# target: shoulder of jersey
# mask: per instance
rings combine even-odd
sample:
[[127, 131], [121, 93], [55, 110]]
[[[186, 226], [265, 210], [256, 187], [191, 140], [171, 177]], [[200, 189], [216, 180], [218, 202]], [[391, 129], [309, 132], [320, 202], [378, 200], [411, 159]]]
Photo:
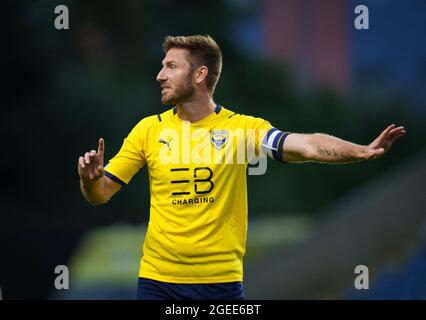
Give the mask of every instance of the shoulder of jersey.
[[218, 116], [224, 119], [236, 119], [240, 117], [241, 115], [230, 110], [224, 107], [223, 106]]
[[176, 116], [176, 112], [177, 112], [175, 107], [174, 107], [160, 114], [155, 115], [157, 123], [160, 123], [173, 117]]
[[158, 114], [147, 116], [141, 119], [137, 125], [139, 126], [148, 127], [154, 126], [173, 116], [174, 114], [173, 108], [168, 110], [160, 114]]
[[[156, 123], [160, 123], [171, 118], [171, 117], [175, 117], [177, 112], [175, 107], [173, 108], [168, 110], [160, 114], [155, 115], [144, 118], [147, 120], [149, 119], [150, 122], [155, 120]], [[218, 110], [215, 111], [218, 115], [219, 118], [224, 119], [237, 118], [241, 115], [234, 112], [222, 106], [220, 106]]]

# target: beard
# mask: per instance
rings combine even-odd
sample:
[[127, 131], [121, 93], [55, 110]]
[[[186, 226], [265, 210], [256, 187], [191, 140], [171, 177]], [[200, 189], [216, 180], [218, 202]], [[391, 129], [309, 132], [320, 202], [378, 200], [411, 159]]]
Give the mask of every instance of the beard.
[[192, 83], [192, 74], [190, 73], [185, 81], [179, 86], [174, 89], [166, 89], [167, 93], [162, 95], [162, 96], [161, 100], [164, 105], [175, 105], [180, 104], [189, 100], [193, 96], [194, 92], [194, 87]]

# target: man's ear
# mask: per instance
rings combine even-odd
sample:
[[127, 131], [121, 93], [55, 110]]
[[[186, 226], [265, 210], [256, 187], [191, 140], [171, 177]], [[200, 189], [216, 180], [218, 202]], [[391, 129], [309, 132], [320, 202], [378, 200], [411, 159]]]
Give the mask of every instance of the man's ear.
[[196, 83], [199, 84], [204, 80], [205, 80], [208, 74], [208, 68], [206, 66], [202, 66], [198, 68], [197, 69], [195, 73], [195, 77], [194, 78]]

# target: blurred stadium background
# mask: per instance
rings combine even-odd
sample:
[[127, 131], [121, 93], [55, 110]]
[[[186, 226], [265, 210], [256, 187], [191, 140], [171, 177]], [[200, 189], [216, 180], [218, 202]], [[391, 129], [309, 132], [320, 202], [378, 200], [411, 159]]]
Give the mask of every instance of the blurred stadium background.
[[[90, 207], [81, 196], [76, 166], [79, 154], [96, 147], [98, 137], [106, 140], [106, 158], [112, 157], [131, 128], [143, 117], [161, 112], [160, 91], [155, 79], [163, 54], [160, 46], [165, 35], [210, 34], [219, 42], [224, 54], [224, 70], [215, 95], [218, 102], [241, 113], [263, 117], [282, 130], [302, 132], [323, 132], [366, 145], [391, 122], [407, 127], [407, 135], [395, 145], [385, 157], [377, 161], [347, 165], [284, 165], [269, 162], [267, 175], [249, 177], [249, 235], [245, 268], [246, 297], [257, 299], [426, 299], [426, 137], [424, 130], [426, 115], [426, 43], [422, 38], [426, 28], [426, 2], [418, 0], [398, 1], [310, 0], [130, 1], [41, 1], [8, 1], [3, 4], [1, 21], [5, 31], [2, 54], [3, 86], [1, 115], [2, 154], [1, 160], [2, 188], [0, 206], [0, 285], [4, 299], [131, 299], [135, 297], [139, 260], [149, 213], [149, 186], [145, 169], [106, 206]], [[63, 264], [70, 267], [70, 290], [57, 291], [54, 287], [55, 266]], [[371, 29], [358, 31], [354, 27], [354, 8], [359, 4], [368, 5]], [[355, 265], [368, 265], [370, 272], [370, 290], [354, 290]], [[70, 12], [70, 30], [54, 29], [54, 8], [60, 4], [67, 5]]]

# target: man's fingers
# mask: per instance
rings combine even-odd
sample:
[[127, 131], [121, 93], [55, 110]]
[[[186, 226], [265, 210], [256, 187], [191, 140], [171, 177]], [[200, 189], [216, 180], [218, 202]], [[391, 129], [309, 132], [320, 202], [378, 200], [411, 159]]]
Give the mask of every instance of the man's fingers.
[[386, 139], [387, 136], [390, 131], [396, 125], [392, 124], [386, 128], [370, 145], [380, 145], [384, 139]]
[[103, 153], [104, 151], [104, 139], [102, 138], [100, 138], [98, 144], [98, 153]]
[[85, 152], [84, 156], [80, 156], [78, 161], [79, 169], [79, 173], [83, 178], [83, 176], [91, 180], [99, 178], [104, 175], [103, 159], [104, 149], [105, 147], [103, 138], [99, 138], [98, 150], [92, 150], [89, 152]]
[[390, 139], [393, 140], [400, 137], [404, 136], [405, 132], [401, 132], [400, 133], [392, 134], [394, 135], [390, 136]]
[[391, 131], [388, 135], [388, 137], [391, 139], [395, 139], [393, 138], [398, 137], [404, 135], [406, 132], [404, 128], [402, 127], [397, 128], [392, 130]]
[[386, 140], [391, 141], [393, 142], [396, 138], [402, 136], [404, 133], [405, 135], [405, 130], [404, 126], [402, 126], [396, 127], [395, 124], [392, 124], [385, 129], [376, 141], [382, 141]]
[[402, 126], [395, 128], [389, 131], [389, 134], [394, 134], [400, 132], [405, 131], [404, 127]]
[[380, 136], [380, 138], [382, 138], [386, 136], [395, 126], [396, 125], [392, 124], [390, 125], [384, 130]]
[[98, 144], [98, 153], [97, 151], [99, 158], [100, 164], [103, 165], [103, 161], [104, 155], [105, 146], [104, 139], [102, 138], [100, 138]]
[[95, 166], [97, 166], [99, 163], [99, 159], [97, 154], [95, 150], [91, 150], [89, 154], [90, 163], [94, 165]]
[[386, 139], [387, 136], [390, 131], [391, 130], [393, 129], [395, 125], [393, 124], [391, 124], [385, 129], [384, 130], [370, 145], [371, 146], [376, 146], [381, 145], [384, 139]]
[[395, 128], [389, 131], [391, 132], [388, 133], [392, 133], [404, 130], [404, 127], [399, 127]]
[[89, 152], [86, 152], [84, 156], [84, 160], [85, 164], [90, 164], [90, 156]]
[[79, 164], [81, 168], [85, 168], [85, 164], [84, 159], [81, 155], [79, 158]]

